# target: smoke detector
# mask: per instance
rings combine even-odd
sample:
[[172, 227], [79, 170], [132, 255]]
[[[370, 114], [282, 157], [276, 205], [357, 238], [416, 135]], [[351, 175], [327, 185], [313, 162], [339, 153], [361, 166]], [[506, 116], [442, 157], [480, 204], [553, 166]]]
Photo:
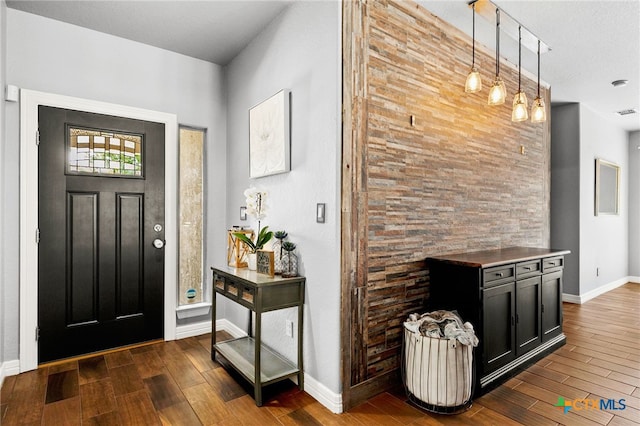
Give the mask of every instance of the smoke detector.
[[635, 108], [630, 108], [632, 109], [628, 109], [617, 111], [616, 113], [622, 116], [639, 113], [637, 112], [639, 111]]

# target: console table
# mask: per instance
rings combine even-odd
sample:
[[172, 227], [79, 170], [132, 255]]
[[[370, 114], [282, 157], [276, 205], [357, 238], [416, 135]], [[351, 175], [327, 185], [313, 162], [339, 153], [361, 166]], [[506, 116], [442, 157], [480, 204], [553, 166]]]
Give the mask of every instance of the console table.
[[504, 249], [472, 252], [427, 258], [430, 276], [429, 310], [457, 310], [463, 320], [471, 322], [480, 341], [474, 355], [475, 379], [475, 394], [482, 394], [500, 384], [517, 372], [565, 344], [566, 338], [562, 331], [562, 276], [565, 256], [570, 251], [525, 247], [513, 247]]
[[[214, 361], [216, 353], [226, 360], [237, 371], [254, 386], [254, 397], [257, 407], [262, 405], [262, 387], [290, 377], [297, 376], [299, 389], [304, 389], [303, 366], [303, 313], [305, 277], [283, 278], [277, 276], [273, 278], [247, 269], [238, 269], [226, 267], [220, 268], [211, 267], [213, 274], [212, 331], [211, 357]], [[297, 329], [298, 345], [297, 366], [272, 349], [262, 344], [262, 313], [290, 307], [298, 307], [298, 325]], [[216, 343], [216, 293], [221, 295], [247, 308], [255, 314], [255, 332], [253, 333], [249, 322], [248, 336]]]

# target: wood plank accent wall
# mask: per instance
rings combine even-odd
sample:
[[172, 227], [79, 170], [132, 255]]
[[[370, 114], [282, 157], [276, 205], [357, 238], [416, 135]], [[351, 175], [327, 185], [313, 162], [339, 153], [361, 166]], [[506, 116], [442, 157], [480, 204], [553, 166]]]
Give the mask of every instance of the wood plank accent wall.
[[[549, 247], [550, 173], [549, 124], [511, 123], [511, 102], [518, 85], [517, 68], [501, 60], [501, 75], [507, 85], [508, 99], [502, 107], [487, 106], [488, 89], [495, 73], [495, 52], [477, 48], [476, 59], [485, 86], [480, 94], [465, 95], [464, 84], [471, 62], [471, 38], [409, 0], [343, 1], [343, 93], [342, 242], [342, 341], [343, 401], [346, 409], [381, 391], [398, 380], [402, 338], [401, 327], [409, 312], [423, 311], [428, 298], [429, 276], [423, 259], [432, 255], [506, 247], [515, 245]], [[536, 82], [522, 75], [522, 85], [531, 103], [536, 94]], [[544, 88], [543, 95], [549, 106], [549, 91]], [[410, 116], [415, 115], [415, 128], [410, 124]]]

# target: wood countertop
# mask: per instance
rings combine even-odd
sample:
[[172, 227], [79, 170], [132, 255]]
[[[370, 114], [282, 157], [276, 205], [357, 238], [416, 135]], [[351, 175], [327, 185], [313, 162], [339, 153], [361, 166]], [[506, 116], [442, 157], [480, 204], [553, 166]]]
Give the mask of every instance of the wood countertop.
[[436, 261], [473, 267], [485, 268], [510, 263], [514, 263], [541, 258], [565, 255], [571, 252], [567, 250], [530, 247], [510, 247], [501, 249], [470, 252], [430, 257], [427, 258], [427, 262]]

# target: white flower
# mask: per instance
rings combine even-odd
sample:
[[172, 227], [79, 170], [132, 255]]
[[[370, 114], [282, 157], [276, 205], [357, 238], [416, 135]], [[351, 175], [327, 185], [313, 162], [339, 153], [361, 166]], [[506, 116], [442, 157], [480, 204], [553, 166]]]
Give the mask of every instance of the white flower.
[[267, 206], [266, 202], [267, 192], [262, 190], [259, 190], [254, 187], [250, 187], [244, 191], [244, 196], [246, 197], [246, 201], [247, 213], [255, 217], [259, 221], [263, 219], [266, 215]]

